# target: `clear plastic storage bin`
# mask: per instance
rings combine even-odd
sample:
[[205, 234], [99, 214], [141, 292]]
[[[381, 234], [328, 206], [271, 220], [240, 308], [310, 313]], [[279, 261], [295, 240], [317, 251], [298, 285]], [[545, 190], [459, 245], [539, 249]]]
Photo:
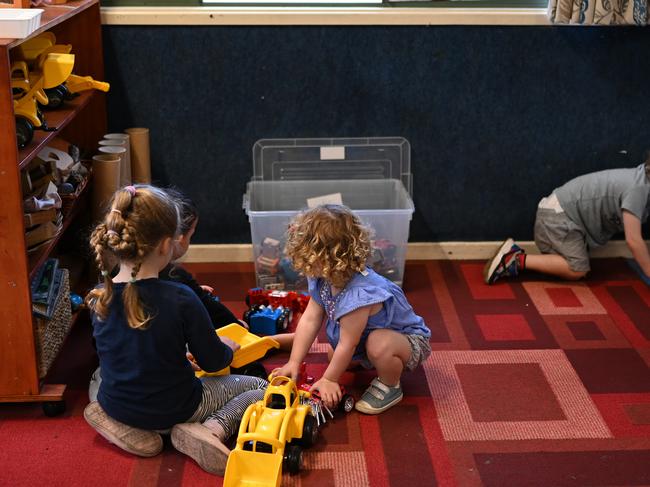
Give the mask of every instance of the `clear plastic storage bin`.
[[256, 142], [253, 149], [254, 174], [247, 186], [243, 205], [250, 222], [257, 281], [258, 287], [269, 288], [306, 290], [306, 281], [293, 270], [283, 253], [288, 223], [299, 211], [308, 208], [307, 199], [339, 193], [343, 202], [374, 230], [373, 251], [369, 263], [374, 270], [401, 285], [403, 278], [405, 257], [410, 223], [414, 209], [411, 192], [412, 178], [410, 171], [410, 145], [406, 139], [399, 137], [386, 138], [304, 139], [267, 139]]

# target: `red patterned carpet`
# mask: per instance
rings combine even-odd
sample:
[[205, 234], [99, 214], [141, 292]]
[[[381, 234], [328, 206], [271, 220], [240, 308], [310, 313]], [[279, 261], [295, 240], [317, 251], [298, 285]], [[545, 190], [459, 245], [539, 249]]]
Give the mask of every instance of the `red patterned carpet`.
[[[375, 418], [352, 412], [327, 423], [319, 443], [305, 454], [305, 471], [296, 477], [285, 476], [283, 485], [292, 486], [650, 486], [650, 289], [619, 259], [596, 261], [589, 281], [567, 284], [532, 276], [487, 287], [481, 281], [482, 262], [418, 261], [407, 262], [405, 288], [410, 301], [431, 327], [433, 354], [423, 367], [403, 377], [405, 399], [396, 407]], [[36, 405], [0, 405], [0, 486], [221, 486], [221, 479], [206, 474], [168, 445], [162, 455], [152, 459], [137, 459], [114, 448], [86, 425], [81, 415], [87, 400], [84, 389], [95, 362], [86, 325], [74, 329], [50, 379], [68, 382], [68, 411], [60, 418], [46, 418]], [[188, 266], [202, 283], [213, 285], [221, 299], [238, 314], [244, 311], [243, 295], [254, 283], [251, 264], [206, 264]], [[343, 380], [357, 397], [372, 377], [368, 372], [348, 373]], [[309, 360], [309, 372], [316, 376], [326, 365], [323, 344], [317, 344]], [[284, 361], [284, 357], [277, 354], [264, 362], [270, 368]]]

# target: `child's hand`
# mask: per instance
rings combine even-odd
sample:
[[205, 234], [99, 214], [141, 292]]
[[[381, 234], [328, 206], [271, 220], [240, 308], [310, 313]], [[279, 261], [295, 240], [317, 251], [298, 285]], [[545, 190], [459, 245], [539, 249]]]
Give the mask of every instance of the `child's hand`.
[[238, 320], [239, 324], [247, 330], [249, 330], [249, 325], [243, 320]]
[[196, 371], [200, 371], [201, 369], [196, 362], [193, 356], [190, 352], [186, 352], [186, 356], [191, 365], [193, 370], [196, 372]]
[[229, 338], [225, 337], [219, 337], [222, 342], [230, 348], [231, 348], [233, 352], [235, 352], [240, 349], [240, 345], [234, 341]]
[[340, 387], [338, 383], [327, 379], [323, 377], [313, 384], [309, 391], [318, 391], [323, 402], [329, 409], [334, 409], [339, 403], [341, 401], [342, 395]]
[[271, 373], [271, 377], [281, 376], [288, 377], [294, 380], [297, 380], [299, 373], [299, 368], [300, 368], [298, 364], [294, 364], [291, 362], [289, 362], [282, 367], [274, 369]]
[[212, 295], [216, 294], [215, 293], [214, 288], [210, 287], [212, 286], [204, 285], [199, 286], [205, 291]]

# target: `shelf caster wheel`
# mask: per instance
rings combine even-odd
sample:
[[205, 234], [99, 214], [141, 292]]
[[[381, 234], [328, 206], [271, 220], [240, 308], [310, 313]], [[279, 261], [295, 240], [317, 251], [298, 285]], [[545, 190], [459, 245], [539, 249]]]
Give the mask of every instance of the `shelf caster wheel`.
[[62, 401], [50, 401], [42, 403], [42, 408], [45, 415], [49, 417], [53, 417], [58, 416], [64, 413], [66, 408], [65, 401], [61, 400]]

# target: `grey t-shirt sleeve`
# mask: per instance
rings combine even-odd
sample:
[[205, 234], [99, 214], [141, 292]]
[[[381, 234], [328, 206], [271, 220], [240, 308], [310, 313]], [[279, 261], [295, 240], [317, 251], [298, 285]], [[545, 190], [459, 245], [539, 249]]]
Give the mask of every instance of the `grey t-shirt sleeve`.
[[633, 214], [643, 222], [644, 222], [647, 217], [646, 212], [646, 208], [648, 204], [648, 198], [650, 190], [650, 187], [646, 186], [635, 186], [626, 191], [622, 196], [621, 208], [628, 211]]

